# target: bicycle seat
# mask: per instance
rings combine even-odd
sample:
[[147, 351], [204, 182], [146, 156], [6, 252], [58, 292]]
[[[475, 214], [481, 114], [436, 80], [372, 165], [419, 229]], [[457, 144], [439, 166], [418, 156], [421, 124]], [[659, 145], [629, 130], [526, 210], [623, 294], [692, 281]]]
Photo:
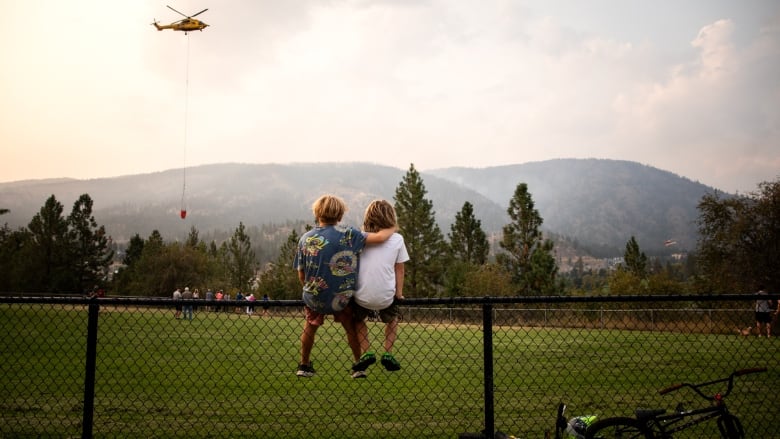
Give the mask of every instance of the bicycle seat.
[[635, 411], [637, 420], [644, 420], [653, 418], [657, 416], [665, 413], [667, 411], [664, 409], [638, 409]]

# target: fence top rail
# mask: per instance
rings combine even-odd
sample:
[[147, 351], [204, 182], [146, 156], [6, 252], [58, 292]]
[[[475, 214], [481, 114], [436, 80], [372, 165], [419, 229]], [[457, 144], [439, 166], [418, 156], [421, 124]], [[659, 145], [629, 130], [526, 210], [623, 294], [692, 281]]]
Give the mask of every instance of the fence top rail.
[[[624, 303], [699, 302], [733, 301], [738, 302], [753, 300], [780, 300], [780, 294], [718, 294], [696, 295], [671, 295], [652, 295], [578, 296], [549, 296], [483, 297], [425, 298], [408, 298], [402, 301], [403, 305], [417, 306], [432, 305], [469, 305], [563, 303]], [[200, 306], [246, 306], [251, 304], [257, 306], [294, 307], [303, 306], [303, 300], [275, 300], [250, 302], [245, 300], [206, 300], [202, 299], [176, 300], [166, 297], [106, 297], [100, 298], [80, 296], [46, 296], [0, 295], [0, 303], [51, 304], [96, 304], [133, 306], [170, 306], [177, 303], [184, 304], [191, 302]]]

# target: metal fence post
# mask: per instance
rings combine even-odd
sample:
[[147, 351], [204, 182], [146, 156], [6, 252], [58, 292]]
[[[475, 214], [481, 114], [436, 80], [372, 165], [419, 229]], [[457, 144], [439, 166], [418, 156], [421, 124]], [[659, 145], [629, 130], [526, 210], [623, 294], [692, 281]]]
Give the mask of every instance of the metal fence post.
[[494, 439], [494, 395], [493, 372], [493, 352], [492, 329], [492, 304], [487, 301], [483, 304], [483, 348], [484, 370], [484, 383], [485, 405], [484, 409], [485, 419], [485, 428], [484, 433], [488, 439]]
[[88, 325], [84, 391], [83, 417], [82, 426], [82, 439], [91, 439], [92, 435], [94, 407], [95, 379], [96, 357], [96, 352], [98, 325], [99, 305], [96, 298], [90, 301], [88, 308]]

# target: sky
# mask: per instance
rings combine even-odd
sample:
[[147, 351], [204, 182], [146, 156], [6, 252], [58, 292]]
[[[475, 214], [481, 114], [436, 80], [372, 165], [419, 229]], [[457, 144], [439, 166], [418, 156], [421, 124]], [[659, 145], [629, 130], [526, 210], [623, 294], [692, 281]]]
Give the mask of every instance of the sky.
[[[368, 162], [401, 168], [488, 167], [563, 158], [593, 158], [638, 161], [728, 192], [756, 191], [759, 182], [780, 179], [780, 2], [773, 0], [568, 0], [343, 0], [221, 0], [114, 1], [84, 0], [0, 0], [0, 182], [61, 177], [87, 179], [146, 173], [216, 163]], [[189, 15], [207, 8], [198, 18], [211, 25], [201, 32], [156, 31], [151, 21], [169, 23], [182, 18], [165, 5]]]

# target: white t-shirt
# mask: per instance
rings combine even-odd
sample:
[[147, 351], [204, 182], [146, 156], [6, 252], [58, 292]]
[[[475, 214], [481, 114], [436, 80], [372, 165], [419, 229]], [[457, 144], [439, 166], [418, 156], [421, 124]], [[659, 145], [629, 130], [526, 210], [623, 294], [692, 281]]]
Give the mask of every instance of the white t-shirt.
[[395, 233], [387, 241], [376, 245], [366, 245], [360, 255], [357, 288], [353, 296], [356, 303], [365, 308], [375, 310], [387, 308], [392, 304], [395, 293], [396, 282], [395, 277], [395, 264], [409, 261], [409, 256], [401, 234]]

